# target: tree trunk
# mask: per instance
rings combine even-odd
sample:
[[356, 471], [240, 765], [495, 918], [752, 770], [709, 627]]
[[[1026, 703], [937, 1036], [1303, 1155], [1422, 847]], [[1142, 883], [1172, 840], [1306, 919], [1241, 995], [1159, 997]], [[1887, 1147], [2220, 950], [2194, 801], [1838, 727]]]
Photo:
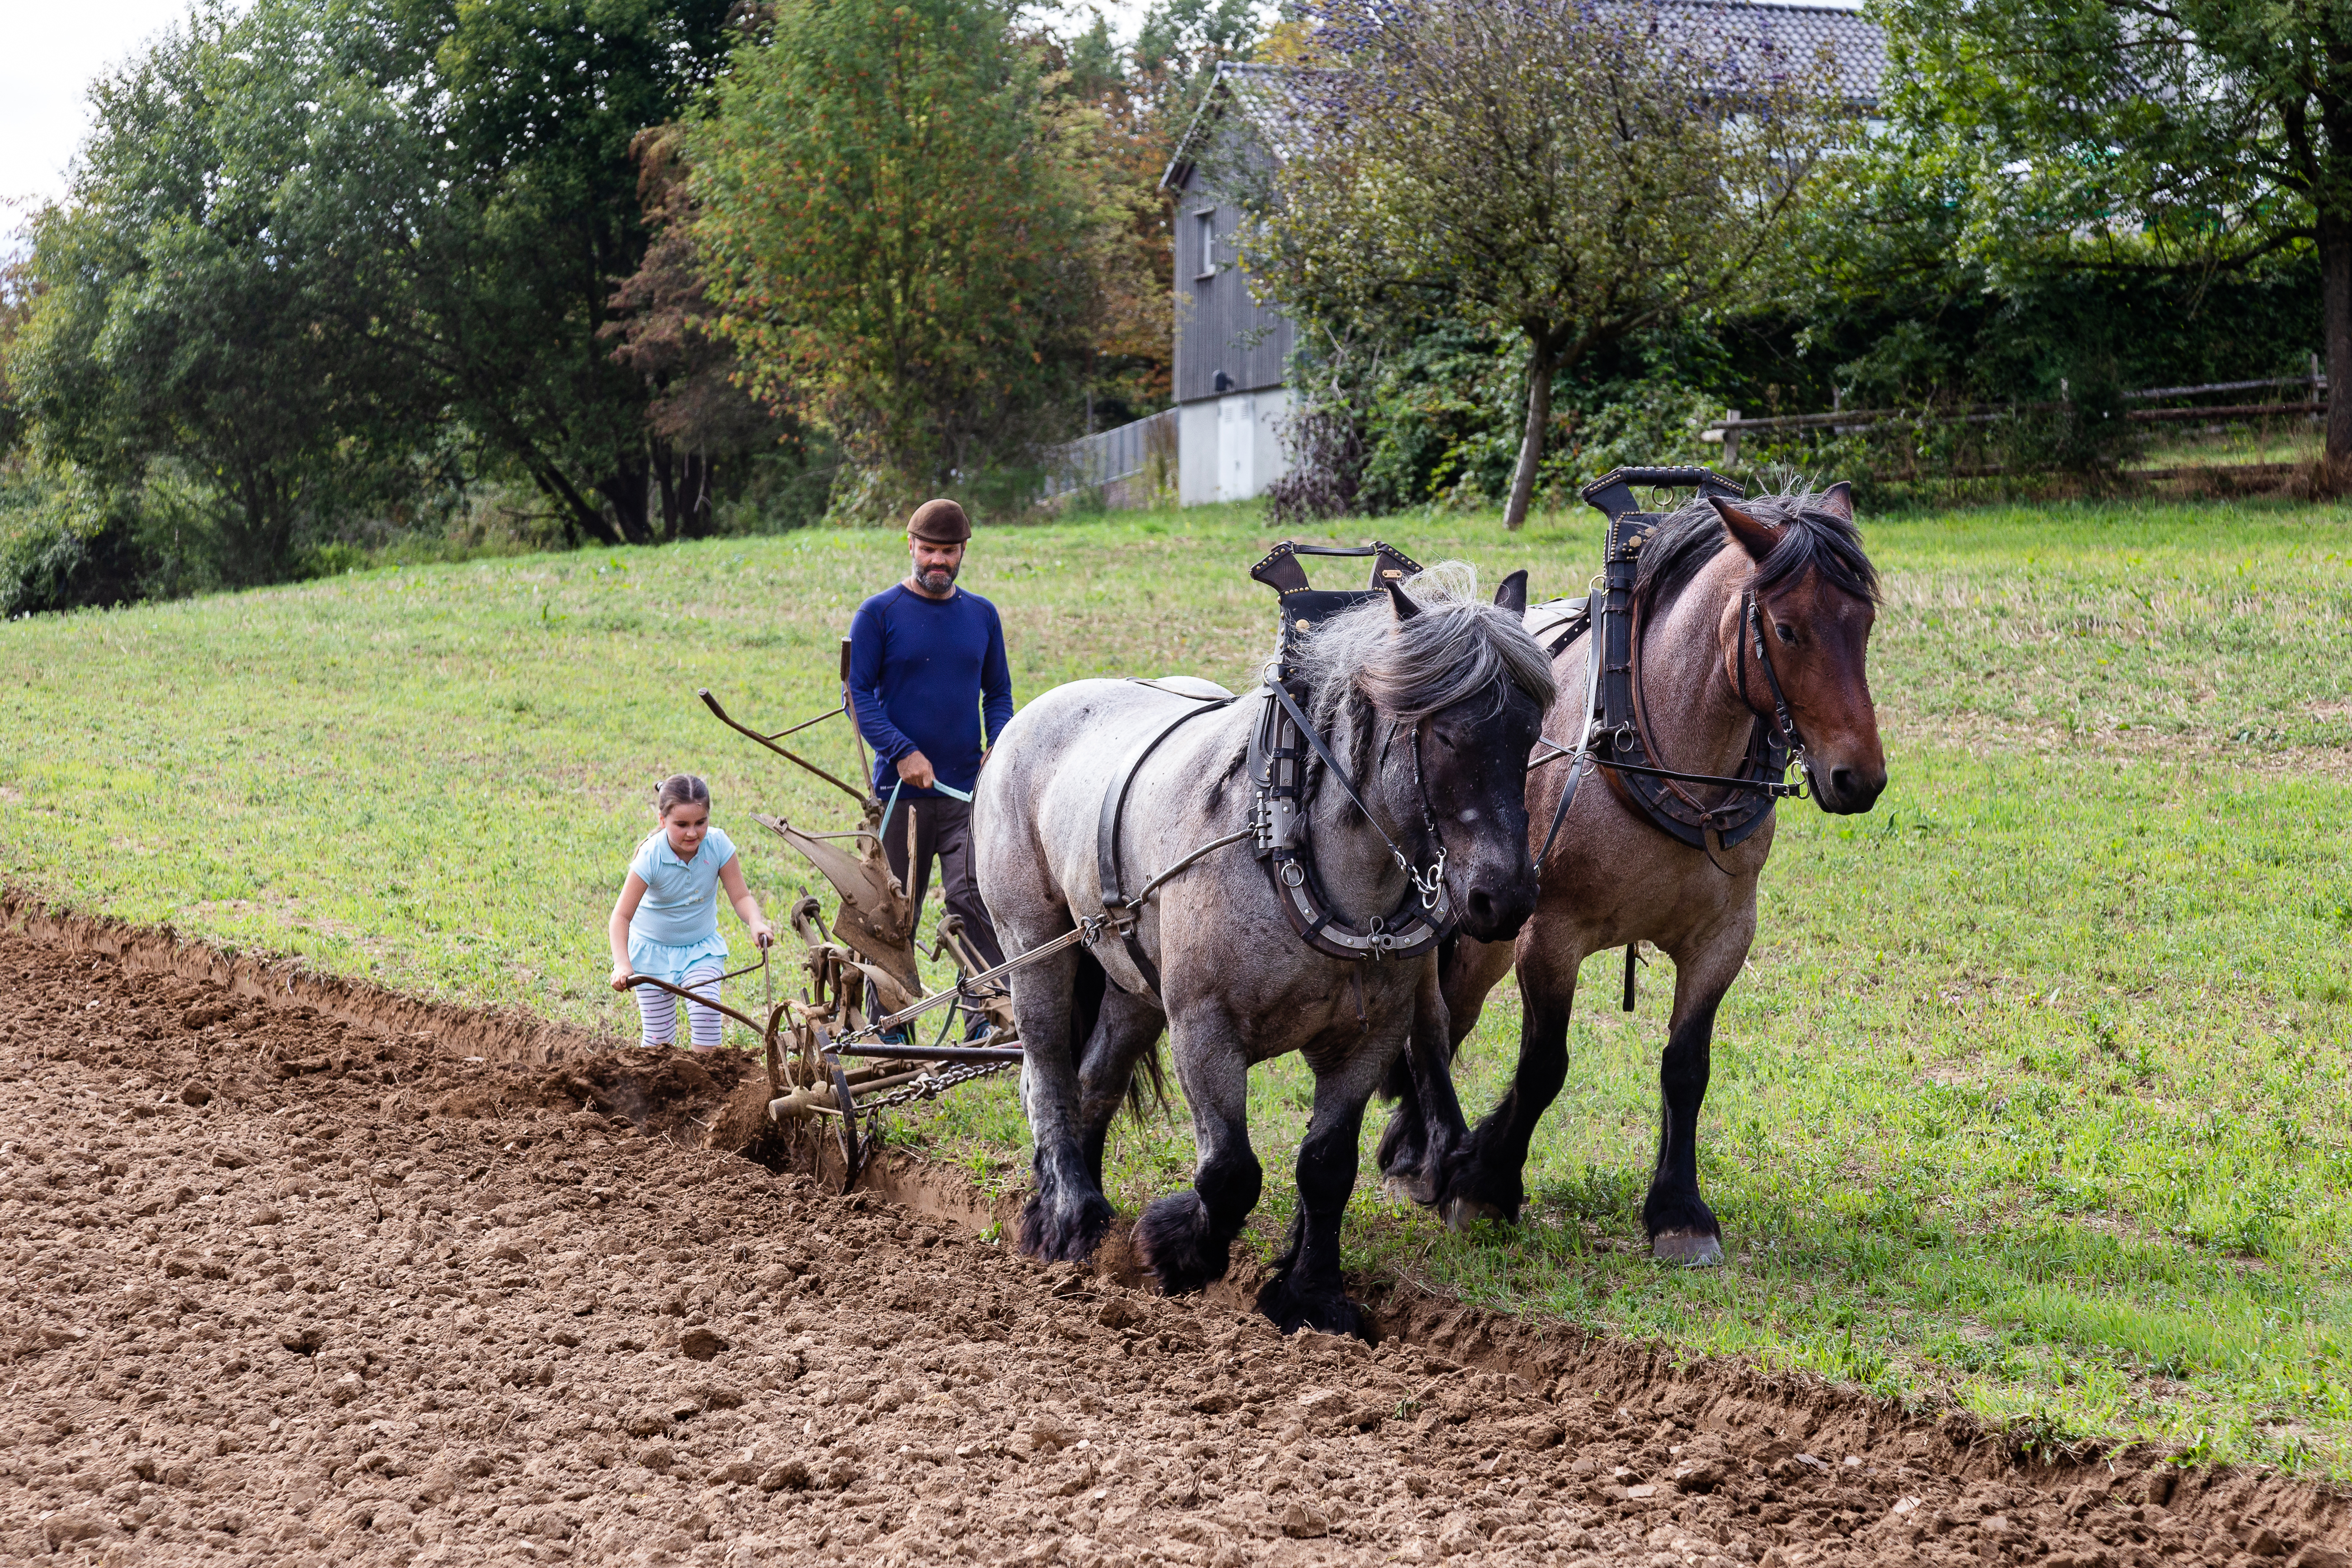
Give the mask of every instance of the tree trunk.
[[709, 536], [715, 521], [711, 498], [711, 462], [707, 455], [698, 451], [688, 451], [682, 460], [680, 487], [681, 529], [684, 537], [698, 538]]
[[656, 440], [653, 444], [655, 469], [660, 490], [664, 538], [674, 541], [681, 536], [679, 506], [674, 467], [674, 451], [667, 440]]
[[2330, 215], [2323, 199], [2318, 218], [2318, 246], [2323, 281], [2322, 321], [2328, 386], [2326, 417], [2326, 455], [2329, 481], [2337, 489], [2352, 489], [2352, 396], [2347, 394], [2352, 387], [2352, 215]]
[[531, 451], [529, 469], [537, 487], [558, 506], [565, 521], [567, 536], [574, 545], [582, 544], [599, 537], [616, 544], [628, 542], [559, 470]]
[[1521, 448], [1504, 519], [1507, 530], [1516, 531], [1524, 524], [1542, 458], [1551, 401], [1553, 375], [1559, 360], [1549, 333], [1532, 335], [1526, 423]]
[[644, 544], [653, 542], [649, 501], [650, 479], [648, 464], [642, 459], [626, 458], [616, 460], [614, 472], [595, 486], [611, 506], [617, 522], [621, 543]]

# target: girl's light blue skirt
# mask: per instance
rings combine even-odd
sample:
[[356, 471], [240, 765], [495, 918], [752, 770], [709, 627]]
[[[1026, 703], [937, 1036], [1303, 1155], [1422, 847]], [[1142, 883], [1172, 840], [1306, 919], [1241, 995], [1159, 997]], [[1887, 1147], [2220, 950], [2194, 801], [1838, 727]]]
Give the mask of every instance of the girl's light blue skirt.
[[685, 985], [688, 973], [698, 965], [708, 967], [708, 961], [716, 960], [723, 971], [730, 950], [722, 935], [715, 932], [689, 945], [665, 944], [631, 933], [628, 951], [634, 972], [677, 985]]

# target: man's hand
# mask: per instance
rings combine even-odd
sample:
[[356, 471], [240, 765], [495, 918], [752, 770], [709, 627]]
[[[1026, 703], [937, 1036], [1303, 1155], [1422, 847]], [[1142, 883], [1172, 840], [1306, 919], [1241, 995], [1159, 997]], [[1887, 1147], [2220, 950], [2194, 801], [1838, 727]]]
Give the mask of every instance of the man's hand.
[[908, 753], [895, 765], [900, 780], [918, 788], [932, 788], [938, 780], [932, 765], [921, 752], [916, 751]]

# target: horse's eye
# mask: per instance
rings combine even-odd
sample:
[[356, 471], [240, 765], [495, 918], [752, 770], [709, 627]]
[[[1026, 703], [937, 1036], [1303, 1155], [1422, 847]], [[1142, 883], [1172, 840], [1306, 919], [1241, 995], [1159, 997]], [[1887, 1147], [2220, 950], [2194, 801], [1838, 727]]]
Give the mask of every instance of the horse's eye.
[[1775, 627], [1776, 635], [1782, 643], [1793, 646], [1797, 639], [1794, 628], [1784, 623], [1776, 623]]

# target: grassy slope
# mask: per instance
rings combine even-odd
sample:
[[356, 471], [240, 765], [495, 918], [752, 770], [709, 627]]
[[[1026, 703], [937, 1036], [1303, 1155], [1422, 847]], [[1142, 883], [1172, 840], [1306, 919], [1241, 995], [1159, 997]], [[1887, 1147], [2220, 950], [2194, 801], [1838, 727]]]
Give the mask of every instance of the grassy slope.
[[[1895, 783], [1869, 818], [1786, 810], [1752, 972], [1724, 1008], [1702, 1170], [1737, 1258], [1711, 1274], [1659, 1272], [1633, 1253], [1669, 974], [1654, 968], [1635, 1015], [1612, 1010], [1612, 976], [1596, 966], [1571, 1040], [1575, 1071], [1538, 1143], [1527, 1226], [1464, 1239], [1365, 1194], [1349, 1226], [1356, 1260], [1472, 1296], [1968, 1402], [2053, 1430], [2131, 1434], [2350, 1472], [2352, 1116], [2344, 1106], [2352, 881], [2346, 872], [2352, 531], [2324, 509], [2085, 507], [1891, 519], [1868, 531], [1889, 585], [1874, 658]], [[889, 539], [813, 531], [774, 540], [375, 573], [242, 596], [0, 626], [0, 874], [68, 900], [415, 988], [627, 1027], [627, 1005], [601, 990], [601, 920], [658, 772], [690, 766], [713, 778], [722, 825], [755, 806], [829, 823], [840, 797], [762, 761], [692, 702], [704, 684], [755, 721], [804, 717], [830, 700], [835, 641], [857, 597], [896, 571]], [[1267, 642], [1271, 608], [1242, 571], [1270, 536], [1246, 511], [986, 534], [968, 581], [1003, 607], [1022, 697], [1082, 673], [1189, 670], [1241, 682]], [[1507, 542], [1488, 519], [1381, 522], [1418, 554], [1534, 566], [1538, 590], [1569, 591], [1593, 571], [1597, 531], [1576, 520]], [[907, 1131], [998, 1181], [1024, 1171], [1018, 1115], [1003, 1086], [964, 1092]], [[1114, 1195], [1130, 1208], [1189, 1170], [1182, 1129], [1121, 1127]], [[1285, 1163], [1304, 1120], [1306, 1075], [1290, 1062], [1260, 1072], [1252, 1110], [1270, 1167]], [[1517, 1016], [1507, 991], [1490, 1007], [1465, 1065], [1468, 1102], [1489, 1104], [1509, 1067]], [[752, 883], [773, 902], [809, 880], [784, 855], [751, 848]], [[1288, 1182], [1272, 1181], [1265, 1232], [1286, 1219]]]

